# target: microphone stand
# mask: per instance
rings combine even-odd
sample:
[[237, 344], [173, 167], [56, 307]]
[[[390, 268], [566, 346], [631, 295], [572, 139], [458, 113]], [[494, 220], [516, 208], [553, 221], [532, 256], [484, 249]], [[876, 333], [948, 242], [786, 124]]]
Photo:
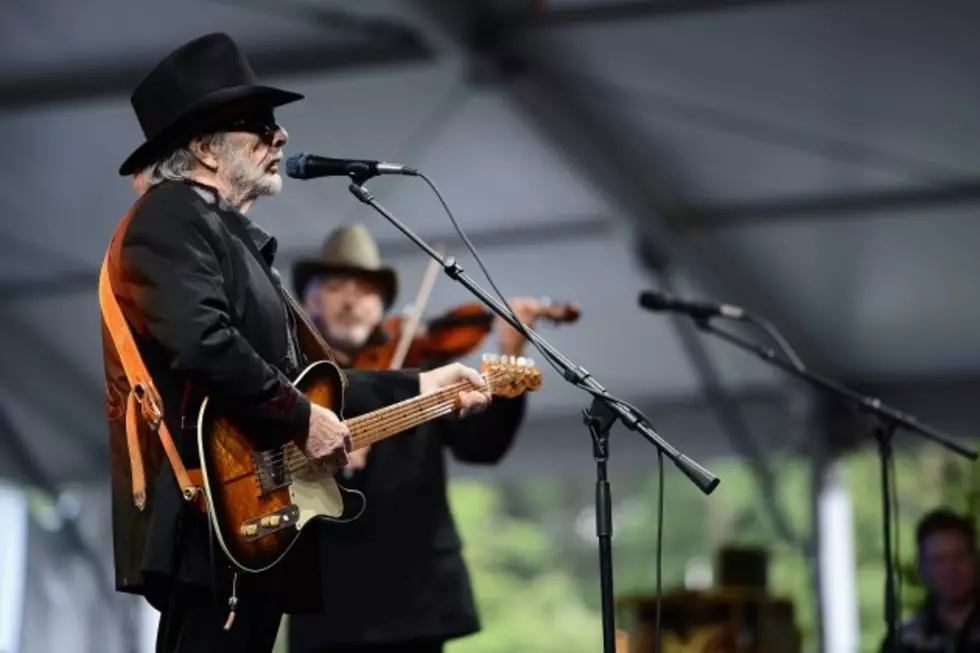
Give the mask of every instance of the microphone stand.
[[368, 171], [352, 170], [349, 190], [359, 201], [372, 207], [421, 249], [440, 264], [447, 275], [462, 285], [492, 311], [532, 340], [562, 371], [564, 380], [593, 394], [593, 401], [588, 409], [583, 410], [583, 417], [592, 437], [597, 473], [595, 501], [596, 531], [599, 542], [600, 572], [604, 653], [615, 653], [615, 628], [611, 542], [612, 530], [610, 485], [607, 477], [608, 445], [608, 432], [618, 418], [628, 429], [640, 434], [668, 458], [705, 494], [710, 494], [720, 482], [717, 477], [665, 441], [642, 416], [620, 403], [584, 369], [574, 364], [532, 330], [515, 318], [508, 309], [465, 274], [453, 256], [443, 257], [376, 201], [371, 193], [361, 185], [370, 175]]
[[843, 385], [823, 376], [798, 367], [775, 353], [773, 349], [755, 344], [729, 332], [717, 328], [710, 324], [706, 316], [692, 318], [699, 329], [729, 342], [799, 379], [853, 404], [861, 410], [873, 414], [876, 423], [873, 429], [880, 465], [882, 501], [883, 553], [885, 560], [885, 609], [886, 635], [882, 653], [897, 651], [896, 642], [898, 605], [896, 605], [895, 576], [892, 535], [893, 531], [890, 495], [892, 467], [892, 438], [897, 428], [902, 427], [924, 438], [931, 440], [968, 459], [977, 460], [978, 453], [956, 442], [948, 435], [936, 429], [921, 423], [914, 417], [889, 406], [878, 399], [860, 394]]

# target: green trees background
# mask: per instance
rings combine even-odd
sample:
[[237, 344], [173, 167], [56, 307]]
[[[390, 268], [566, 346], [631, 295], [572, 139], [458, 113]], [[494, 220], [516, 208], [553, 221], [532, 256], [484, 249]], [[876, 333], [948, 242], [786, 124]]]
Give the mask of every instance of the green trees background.
[[[460, 479], [451, 484], [451, 502], [462, 533], [484, 629], [480, 634], [451, 643], [448, 653], [486, 653], [517, 649], [533, 653], [573, 653], [599, 650], [601, 644], [597, 548], [594, 532], [593, 487], [591, 475], [532, 479], [503, 485]], [[693, 559], [712, 557], [723, 544], [761, 545], [770, 549], [770, 586], [772, 593], [794, 600], [798, 623], [809, 648], [814, 645], [815, 601], [810, 585], [811, 565], [803, 551], [779, 539], [768, 517], [761, 509], [757, 489], [747, 465], [737, 460], [715, 460], [710, 466], [724, 481], [712, 497], [703, 497], [687, 480], [671, 469], [666, 474], [663, 583], [665, 590], [683, 585], [685, 570]], [[933, 449], [897, 453], [899, 555], [905, 561], [902, 588], [903, 603], [910, 611], [921, 597], [914, 578], [914, 523], [924, 511], [941, 504], [972, 511], [975, 471]], [[883, 576], [878, 462], [873, 451], [848, 455], [845, 465], [852, 494], [856, 546], [862, 653], [877, 651], [883, 620]], [[654, 464], [652, 473], [617, 479], [613, 487], [615, 594], [653, 593], [655, 582], [657, 479]], [[811, 520], [809, 465], [800, 459], [775, 460], [781, 491], [778, 498], [797, 533], [808, 538]]]
[[[447, 653], [493, 653], [519, 650], [528, 653], [593, 653], [601, 648], [597, 549], [592, 508], [594, 485], [590, 469], [586, 474], [536, 478], [509, 484], [454, 479], [450, 493], [453, 510], [461, 532], [483, 625], [482, 633], [450, 643]], [[815, 651], [816, 605], [810, 582], [810, 562], [801, 550], [779, 538], [762, 505], [747, 464], [731, 459], [710, 461], [710, 468], [724, 480], [712, 497], [703, 497], [685, 478], [668, 466], [665, 482], [663, 585], [665, 590], [683, 585], [686, 567], [694, 560], [709, 558], [724, 544], [765, 546], [770, 550], [770, 593], [793, 600], [806, 651]], [[980, 475], [977, 468], [934, 447], [896, 452], [898, 558], [902, 561], [901, 602], [907, 616], [923, 598], [914, 572], [914, 523], [926, 511], [942, 504], [973, 516], [980, 510]], [[877, 653], [883, 627], [883, 575], [879, 463], [873, 450], [845, 457], [846, 479], [851, 489], [861, 633], [861, 653]], [[650, 473], [616, 478], [613, 486], [615, 590], [617, 596], [655, 591], [657, 478], [654, 463]], [[806, 461], [792, 458], [772, 461], [778, 472], [779, 501], [797, 535], [809, 537], [811, 524], [810, 469]], [[282, 638], [276, 652], [286, 650]]]

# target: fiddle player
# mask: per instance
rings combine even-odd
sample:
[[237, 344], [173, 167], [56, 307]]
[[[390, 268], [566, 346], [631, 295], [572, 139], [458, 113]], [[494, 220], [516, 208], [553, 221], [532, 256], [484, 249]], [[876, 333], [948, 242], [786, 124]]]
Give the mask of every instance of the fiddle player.
[[[184, 466], [190, 474], [197, 463], [194, 418], [203, 396], [219, 402], [233, 419], [239, 416], [275, 443], [292, 442], [330, 471], [345, 466], [351, 444], [349, 430], [331, 411], [313, 404], [289, 382], [314, 356], [329, 357], [328, 348], [314, 349], [296, 319], [304, 314], [291, 306], [272, 267], [277, 241], [245, 215], [259, 197], [277, 195], [282, 183], [278, 168], [287, 134], [277, 122], [273, 110], [304, 96], [259, 84], [242, 52], [226, 34], [211, 34], [182, 45], [153, 69], [130, 98], [146, 139], [121, 166], [119, 174], [132, 177], [140, 197], [118, 227], [109, 249], [106, 270], [111, 286], [103, 300], [103, 337], [112, 466], [114, 560], [117, 590], [142, 595], [161, 613], [156, 649], [158, 653], [234, 652], [268, 653], [273, 647], [283, 611], [323, 610], [318, 583], [302, 583], [316, 567], [315, 550], [297, 546], [286, 561], [263, 573], [235, 575], [215, 544], [200, 506], [185, 500], [175, 479]], [[346, 399], [348, 416], [365, 412], [464, 380], [485, 386], [477, 371], [456, 364], [426, 372], [349, 372]], [[133, 449], [127, 464], [127, 417], [134, 416], [124, 364], [134, 359], [122, 333], [130, 333], [164, 406], [164, 426], [157, 435], [140, 427], [147, 482], [146, 503], [140, 511]], [[462, 413], [483, 410], [490, 401], [483, 391], [461, 393]], [[171, 435], [179, 456], [173, 468], [158, 445]], [[106, 296], [115, 298], [128, 329], [105, 311]]]
[[[323, 586], [333, 592], [335, 601], [323, 615], [295, 615], [288, 620], [288, 653], [313, 653], [369, 651], [440, 652], [446, 641], [477, 632], [480, 626], [458, 534], [448, 504], [444, 450], [448, 449], [459, 462], [494, 465], [506, 454], [526, 413], [524, 395], [512, 399], [497, 397], [479, 420], [437, 420], [421, 426], [409, 435], [388, 439], [352, 453], [347, 486], [365, 493], [367, 508], [357, 521], [320, 532], [320, 551], [323, 561]], [[294, 293], [301, 294], [311, 317], [340, 360], [350, 364], [374, 334], [397, 298], [399, 281], [396, 271], [382, 265], [377, 245], [363, 225], [351, 225], [336, 230], [327, 237], [317, 258], [298, 262], [293, 271]], [[499, 353], [518, 356], [524, 352], [524, 337], [500, 320]], [[509, 303], [525, 324], [535, 323], [538, 301], [516, 298]]]

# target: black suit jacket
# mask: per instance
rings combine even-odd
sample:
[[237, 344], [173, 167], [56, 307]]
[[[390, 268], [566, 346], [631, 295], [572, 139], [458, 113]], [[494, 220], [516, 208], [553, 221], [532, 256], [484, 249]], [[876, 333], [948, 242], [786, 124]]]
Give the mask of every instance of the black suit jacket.
[[[306, 434], [311, 403], [289, 383], [308, 356], [296, 351], [296, 339], [283, 300], [278, 277], [271, 268], [276, 242], [208, 188], [181, 182], [164, 182], [143, 196], [119, 225], [109, 249], [109, 274], [113, 289], [163, 401], [166, 421], [186, 468], [199, 468], [196, 444], [196, 415], [201, 399], [208, 395], [232, 408], [274, 441], [283, 442]], [[144, 512], [137, 511], [132, 501], [130, 467], [126, 446], [125, 403], [128, 387], [115, 347], [102, 323], [113, 487], [113, 542], [117, 590], [145, 595], [158, 609], [167, 598], [173, 579], [216, 588], [225, 599], [230, 589], [229, 566], [211, 540], [205, 516], [184, 501], [158, 438], [141, 424], [140, 436], [147, 479], [148, 505]], [[418, 373], [351, 372], [347, 375], [346, 416], [355, 415], [418, 395]], [[316, 583], [301, 586], [289, 580], [284, 608], [288, 610], [319, 609]], [[291, 560], [307, 573], [315, 561], [303, 560], [301, 548]], [[250, 580], [244, 578], [238, 587], [246, 594]], [[289, 572], [289, 565], [279, 565], [275, 573]]]
[[523, 395], [514, 399], [495, 398], [485, 413], [468, 419], [443, 419], [418, 427], [414, 433], [400, 434], [372, 446], [365, 469], [347, 484], [364, 492], [368, 501], [365, 513], [354, 523], [320, 528], [320, 546], [325, 615], [296, 615], [289, 620], [289, 653], [308, 653], [336, 650], [355, 645], [401, 642], [420, 638], [446, 640], [478, 631], [479, 622], [459, 537], [447, 502], [445, 452], [447, 448], [460, 462], [494, 464], [506, 454], [523, 419], [526, 403]]

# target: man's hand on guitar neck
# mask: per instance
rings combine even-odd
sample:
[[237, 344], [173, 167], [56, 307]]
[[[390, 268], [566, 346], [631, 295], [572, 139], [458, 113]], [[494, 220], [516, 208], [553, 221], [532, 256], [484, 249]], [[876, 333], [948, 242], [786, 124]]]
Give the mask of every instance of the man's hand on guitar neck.
[[425, 372], [420, 374], [420, 394], [427, 394], [462, 381], [468, 381], [479, 389], [461, 392], [459, 397], [461, 406], [459, 415], [463, 417], [481, 412], [487, 408], [491, 400], [491, 396], [481, 375], [474, 369], [465, 366], [457, 362]]
[[319, 465], [325, 473], [333, 473], [344, 467], [348, 462], [348, 453], [351, 449], [352, 444], [348, 427], [339, 420], [335, 413], [316, 404], [312, 404], [310, 413], [309, 434], [305, 443], [305, 453]]
[[[419, 374], [419, 394], [427, 394], [462, 381], [470, 381], [478, 390], [460, 392], [460, 410], [459, 415], [463, 417], [481, 412], [486, 409], [491, 400], [491, 396], [481, 375], [475, 370], [457, 362]], [[330, 411], [314, 406], [329, 416], [328, 426], [335, 430], [340, 427], [341, 437], [347, 436], [347, 448], [339, 450], [331, 459], [337, 461], [337, 469], [345, 466], [351, 470], [360, 470], [366, 467], [370, 447], [366, 446], [351, 453], [349, 435], [344, 425], [338, 421], [335, 415]], [[311, 441], [313, 434], [314, 413], [311, 413]], [[337, 442], [336, 435], [328, 442]], [[312, 455], [307, 445], [308, 455]]]

